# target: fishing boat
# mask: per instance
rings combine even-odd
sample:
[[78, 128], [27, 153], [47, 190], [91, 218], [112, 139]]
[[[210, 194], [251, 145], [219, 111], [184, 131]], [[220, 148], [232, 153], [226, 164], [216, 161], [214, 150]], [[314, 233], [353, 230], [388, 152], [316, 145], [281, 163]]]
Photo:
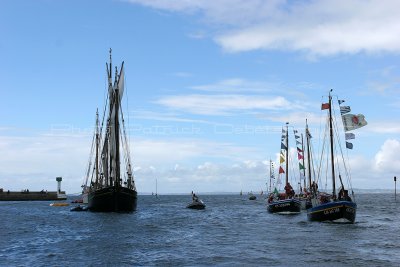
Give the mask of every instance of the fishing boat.
[[[94, 158], [94, 165], [91, 171], [90, 185], [88, 187], [88, 210], [98, 212], [131, 212], [137, 209], [137, 192], [134, 180], [130, 155], [129, 146], [121, 104], [124, 91], [124, 62], [122, 62], [120, 69], [116, 67], [114, 77], [112, 73], [112, 65], [111, 48], [110, 50], [110, 62], [106, 64], [106, 68], [108, 81], [108, 92], [101, 125], [100, 124], [98, 110], [96, 113], [96, 124], [91, 153]], [[123, 158], [121, 158], [120, 151], [122, 147], [123, 153]], [[124, 168], [124, 172], [120, 170]]]
[[[331, 172], [331, 179], [332, 193], [320, 192], [314, 195], [312, 202], [312, 207], [307, 210], [307, 216], [310, 221], [346, 223], [354, 223], [356, 218], [357, 205], [354, 199], [354, 192], [351, 190], [353, 199], [349, 196], [348, 189], [345, 188], [340, 169], [341, 165], [349, 176], [349, 170], [346, 166], [346, 163], [343, 156], [335, 157], [335, 151], [342, 151], [340, 142], [334, 142], [334, 138], [338, 139], [338, 129], [334, 128], [338, 124], [333, 115], [334, 108], [332, 98], [331, 91], [329, 92], [328, 103], [322, 104], [322, 110], [327, 110], [327, 120], [326, 135], [329, 135], [329, 142], [325, 142], [329, 146], [330, 154], [328, 157], [330, 165], [325, 167], [330, 168]], [[345, 131], [353, 130], [366, 125], [366, 121], [358, 121], [357, 116], [352, 123], [357, 124], [353, 127], [347, 127], [345, 124]], [[337, 192], [337, 181], [339, 181], [341, 185], [339, 192]], [[341, 116], [344, 123], [347, 116]], [[350, 189], [352, 188], [349, 180], [347, 178]], [[339, 164], [339, 159], [342, 159], [342, 164]], [[339, 104], [344, 101], [342, 100], [338, 100]], [[349, 147], [346, 142], [346, 147]]]
[[192, 192], [192, 203], [189, 203], [186, 207], [190, 209], [195, 209], [200, 210], [205, 209], [206, 205], [204, 203], [196, 194]]
[[252, 193], [254, 192], [250, 192], [249, 195], [249, 200], [255, 200], [258, 198]]
[[286, 125], [286, 130], [283, 129], [283, 133], [282, 138], [280, 159], [281, 163], [285, 162], [285, 171], [280, 165], [279, 173], [281, 174], [285, 173], [285, 193], [279, 193], [277, 189], [275, 188], [274, 192], [269, 195], [268, 201], [267, 208], [270, 213], [291, 214], [296, 214], [300, 212], [301, 208], [301, 201], [295, 197], [295, 193], [289, 181], [289, 153], [288, 149], [289, 145], [288, 126], [288, 122]]

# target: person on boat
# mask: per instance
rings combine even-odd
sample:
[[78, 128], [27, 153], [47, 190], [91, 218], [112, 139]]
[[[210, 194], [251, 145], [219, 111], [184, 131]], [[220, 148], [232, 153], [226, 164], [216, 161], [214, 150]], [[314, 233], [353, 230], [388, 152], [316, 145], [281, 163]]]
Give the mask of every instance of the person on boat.
[[312, 188], [314, 194], [316, 194], [318, 190], [318, 185], [314, 180], [312, 183], [311, 189]]
[[198, 202], [198, 198], [193, 192], [192, 194], [192, 199], [194, 202]]
[[340, 188], [338, 199], [341, 200], [352, 201], [349, 195], [348, 194], [348, 190], [344, 190], [344, 189], [342, 186], [341, 189]]
[[288, 182], [285, 187], [284, 190], [285, 188], [285, 192], [286, 194], [289, 198], [294, 196], [295, 194], [295, 192], [289, 182]]

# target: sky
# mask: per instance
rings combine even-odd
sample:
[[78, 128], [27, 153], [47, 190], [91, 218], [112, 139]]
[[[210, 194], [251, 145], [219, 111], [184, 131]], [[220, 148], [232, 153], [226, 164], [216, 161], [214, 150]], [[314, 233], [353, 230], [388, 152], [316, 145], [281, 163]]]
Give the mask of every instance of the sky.
[[[63, 176], [62, 189], [70, 193], [79, 193], [86, 173], [94, 127], [96, 109], [104, 109], [106, 86], [106, 65], [111, 47], [114, 66], [124, 61], [126, 85], [123, 107], [127, 122], [136, 185], [139, 193], [154, 193], [157, 181], [159, 193], [216, 192], [265, 191], [269, 175], [269, 159], [279, 165], [282, 127], [289, 121], [290, 142], [293, 142], [292, 129], [304, 132], [306, 118], [313, 136], [312, 143], [316, 162], [321, 152], [326, 112], [320, 110], [331, 88], [334, 101], [341, 99], [351, 108], [351, 114], [364, 114], [368, 125], [354, 131], [353, 150], [344, 150], [351, 174], [352, 186], [359, 189], [394, 189], [393, 177], [400, 174], [400, 56], [400, 2], [387, 0], [286, 1], [282, 0], [215, 0], [211, 1], [189, 0], [2, 0], [0, 4], [0, 152], [0, 188], [12, 190], [56, 190], [56, 176]], [[293, 159], [292, 179], [296, 179], [295, 143], [291, 147]]]

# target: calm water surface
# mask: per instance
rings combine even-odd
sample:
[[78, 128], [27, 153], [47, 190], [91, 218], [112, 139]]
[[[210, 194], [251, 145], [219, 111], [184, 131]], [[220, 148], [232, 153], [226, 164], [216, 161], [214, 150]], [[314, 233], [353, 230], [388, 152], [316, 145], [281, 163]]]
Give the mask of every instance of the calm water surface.
[[139, 196], [137, 212], [129, 214], [78, 212], [70, 212], [70, 207], [49, 207], [50, 202], [0, 202], [0, 266], [294, 266], [400, 266], [400, 200], [395, 203], [393, 195], [381, 194], [358, 194], [357, 199], [358, 207], [356, 223], [351, 225], [311, 222], [307, 221], [306, 212], [290, 216], [271, 214], [267, 212], [265, 200], [260, 195], [256, 201], [247, 200], [247, 196], [231, 195], [200, 195], [207, 206], [203, 211], [185, 209], [186, 204], [191, 200], [190, 196], [162, 196], [158, 199], [152, 196]]

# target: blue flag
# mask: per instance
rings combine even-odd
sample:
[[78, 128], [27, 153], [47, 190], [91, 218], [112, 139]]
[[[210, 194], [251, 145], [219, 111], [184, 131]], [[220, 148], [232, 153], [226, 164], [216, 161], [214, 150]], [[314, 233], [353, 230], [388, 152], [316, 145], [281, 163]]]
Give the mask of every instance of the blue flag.
[[346, 148], [349, 149], [353, 149], [353, 144], [349, 142], [346, 141]]

